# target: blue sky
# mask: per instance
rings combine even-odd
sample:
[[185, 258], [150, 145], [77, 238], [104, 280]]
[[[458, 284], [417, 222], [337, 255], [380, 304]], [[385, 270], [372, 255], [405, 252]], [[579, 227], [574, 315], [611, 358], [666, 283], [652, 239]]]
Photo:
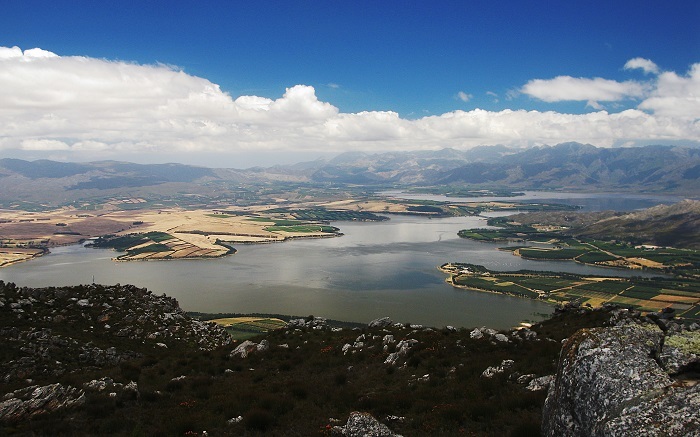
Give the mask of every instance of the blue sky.
[[[302, 155], [358, 150], [413, 149], [504, 143], [540, 144], [568, 140], [588, 141], [601, 146], [641, 144], [647, 142], [698, 142], [697, 113], [676, 130], [675, 137], [668, 132], [627, 130], [615, 138], [620, 126], [610, 126], [611, 141], [591, 141], [576, 128], [566, 135], [538, 138], [518, 128], [518, 123], [534, 123], [532, 112], [528, 121], [500, 120], [518, 132], [489, 137], [481, 124], [477, 135], [470, 126], [445, 126], [458, 133], [444, 137], [425, 133], [433, 119], [461, 111], [471, 114], [471, 124], [486, 117], [489, 123], [504, 110], [580, 115], [604, 111], [611, 116], [632, 108], [653, 117], [674, 116], [663, 106], [648, 101], [675, 80], [661, 76], [668, 71], [689, 83], [670, 97], [683, 98], [696, 89], [692, 66], [700, 62], [700, 1], [653, 2], [649, 1], [528, 2], [468, 1], [224, 1], [214, 2], [170, 1], [4, 1], [0, 18], [0, 47], [45, 50], [65, 60], [79, 58], [142, 67], [167, 66], [192, 78], [208, 80], [233, 102], [242, 95], [278, 101], [296, 84], [313, 88], [313, 95], [301, 93], [300, 101], [331, 105], [309, 116], [314, 122], [295, 132], [250, 119], [217, 113], [199, 121], [217, 124], [219, 139], [201, 147], [189, 143], [176, 148], [186, 161], [189, 152], [233, 157], [258, 149]], [[86, 126], [84, 131], [0, 132], [0, 152], [45, 155], [74, 160], [115, 152], [132, 154], [136, 160], [162, 161], [161, 145], [127, 135], [112, 135], [115, 128]], [[6, 123], [48, 116], [45, 106], [35, 102], [32, 115], [25, 96], [12, 97], [26, 104], [6, 107]], [[57, 108], [50, 114], [69, 123], [78, 106]], [[367, 112], [375, 116], [370, 123], [347, 125], [349, 116]], [[419, 142], [401, 141], [414, 128], [427, 135]], [[240, 127], [256, 129], [255, 139], [240, 140]], [[313, 130], [321, 124], [325, 133], [332, 131], [325, 147], [323, 134]], [[84, 82], [96, 82], [89, 74], [106, 74], [98, 68], [94, 73], [85, 73]], [[312, 131], [310, 145], [296, 137]], [[91, 140], [100, 147], [72, 147]], [[40, 74], [23, 72], [7, 67], [8, 74]], [[118, 86], [128, 86], [128, 80], [121, 76]], [[0, 86], [19, 88], [14, 80]], [[381, 118], [389, 110], [399, 117]], [[643, 67], [634, 58], [651, 62]], [[285, 131], [285, 135], [274, 137], [273, 131]], [[419, 127], [408, 122], [425, 120]], [[572, 79], [552, 82], [558, 76]], [[105, 119], [92, 124], [106, 126]], [[173, 125], [183, 120], [174, 115]], [[41, 66], [45, 73], [55, 67]], [[697, 98], [689, 106], [694, 112]]]

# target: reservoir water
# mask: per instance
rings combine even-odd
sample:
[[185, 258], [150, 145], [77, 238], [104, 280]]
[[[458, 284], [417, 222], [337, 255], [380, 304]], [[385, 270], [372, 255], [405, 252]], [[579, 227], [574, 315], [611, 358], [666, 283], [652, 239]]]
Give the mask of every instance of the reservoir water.
[[[238, 245], [236, 255], [212, 260], [190, 260], [139, 262], [113, 262], [115, 252], [74, 246], [55, 248], [47, 256], [0, 269], [0, 280], [33, 287], [85, 284], [93, 281], [105, 284], [128, 283], [147, 288], [157, 294], [165, 293], [178, 299], [185, 311], [290, 314], [303, 316], [311, 314], [339, 320], [366, 322], [378, 317], [389, 316], [395, 321], [415, 323], [438, 327], [448, 325], [469, 327], [485, 325], [496, 328], [508, 328], [522, 321], [539, 321], [552, 312], [552, 306], [537, 301], [452, 288], [444, 282], [446, 276], [436, 268], [444, 262], [466, 262], [480, 264], [495, 270], [548, 270], [624, 276], [639, 275], [639, 272], [604, 269], [567, 262], [539, 262], [523, 259], [497, 249], [501, 244], [482, 243], [458, 238], [457, 233], [460, 229], [486, 226], [486, 219], [477, 217], [461, 217], [436, 219], [393, 215], [389, 221], [374, 223], [342, 222], [334, 223], [345, 235], [337, 238], [302, 240], [260, 245]], [[660, 203], [659, 199], [643, 198], [628, 210]]]

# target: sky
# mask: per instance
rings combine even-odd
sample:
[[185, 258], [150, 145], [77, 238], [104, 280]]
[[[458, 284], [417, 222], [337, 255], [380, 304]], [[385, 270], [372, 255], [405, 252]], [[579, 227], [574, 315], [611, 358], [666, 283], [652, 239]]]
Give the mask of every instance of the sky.
[[700, 146], [700, 2], [694, 1], [445, 1], [377, 0], [239, 1], [67, 1], [3, 0], [0, 10], [0, 157], [81, 161], [113, 159], [141, 162], [179, 162], [216, 167], [244, 167], [298, 162], [353, 151], [373, 152], [470, 148], [479, 145], [534, 146], [576, 141], [602, 147], [630, 147], [651, 144]]

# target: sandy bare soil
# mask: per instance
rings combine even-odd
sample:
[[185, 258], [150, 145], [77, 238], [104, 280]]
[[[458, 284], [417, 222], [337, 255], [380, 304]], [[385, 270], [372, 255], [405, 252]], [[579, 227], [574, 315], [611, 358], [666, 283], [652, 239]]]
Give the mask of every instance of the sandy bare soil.
[[[47, 248], [74, 243], [109, 234], [124, 235], [136, 233], [141, 234], [155, 231], [170, 234], [173, 239], [158, 243], [167, 245], [171, 250], [139, 253], [120, 258], [124, 260], [136, 260], [219, 257], [228, 253], [229, 249], [216, 242], [231, 244], [280, 242], [290, 238], [320, 238], [334, 235], [321, 232], [288, 232], [280, 230], [272, 231], [265, 230], [277, 219], [290, 217], [270, 216], [269, 221], [250, 220], [268, 215], [266, 211], [276, 206], [271, 205], [245, 209], [244, 215], [228, 215], [209, 210], [166, 209], [125, 211], [108, 208], [95, 212], [90, 212], [68, 209], [37, 213], [16, 211], [0, 211], [0, 266], [32, 258], [42, 252], [39, 248]], [[157, 242], [151, 241], [134, 246], [130, 249], [146, 247]], [[34, 246], [29, 252], [18, 250]]]

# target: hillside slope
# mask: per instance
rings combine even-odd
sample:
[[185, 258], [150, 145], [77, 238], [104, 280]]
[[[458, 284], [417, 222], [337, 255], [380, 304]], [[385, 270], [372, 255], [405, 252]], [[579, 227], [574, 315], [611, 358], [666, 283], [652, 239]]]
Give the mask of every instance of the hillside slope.
[[584, 237], [602, 240], [622, 240], [642, 244], [693, 249], [700, 249], [700, 201], [687, 199], [672, 205], [660, 205], [640, 211], [625, 213], [609, 211], [586, 213], [556, 212], [519, 214], [508, 217], [512, 221], [525, 224], [539, 224], [561, 226], [569, 228], [565, 233], [578, 237]]

